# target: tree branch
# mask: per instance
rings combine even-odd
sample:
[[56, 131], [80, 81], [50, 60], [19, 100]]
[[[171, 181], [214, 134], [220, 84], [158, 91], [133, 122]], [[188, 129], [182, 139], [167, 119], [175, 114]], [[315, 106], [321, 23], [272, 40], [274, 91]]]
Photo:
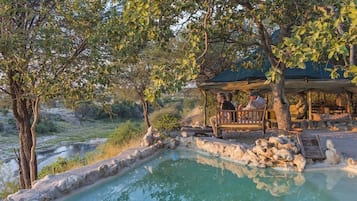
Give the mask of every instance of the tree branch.
[[217, 37], [218, 38], [214, 38], [210, 40], [209, 39], [209, 43], [215, 43], [222, 42], [230, 44], [238, 44], [243, 46], [250, 47], [248, 46], [260, 45], [260, 43], [256, 41], [245, 41], [237, 40], [230, 38], [224, 39], [222, 40], [221, 38]]
[[55, 74], [55, 78], [56, 77], [63, 72], [74, 59], [78, 56], [86, 49], [87, 45], [87, 41], [85, 39], [81, 41], [81, 42], [75, 51], [65, 63], [65, 64], [61, 65], [63, 66], [59, 68]]
[[11, 95], [11, 93], [5, 89], [1, 87], [0, 86], [0, 91], [1, 91], [9, 95]]
[[[206, 0], [207, 6], [208, 6], [206, 16], [205, 14], [203, 25], [204, 31], [205, 47], [205, 48], [201, 55], [197, 57], [197, 61], [198, 60], [204, 57], [206, 54], [208, 50], [208, 41], [207, 24], [208, 20], [211, 16], [212, 12], [212, 7], [211, 9], [210, 1], [208, 0]], [[203, 59], [201, 64], [205, 63], [204, 62], [204, 59]], [[202, 68], [201, 71], [203, 70]]]

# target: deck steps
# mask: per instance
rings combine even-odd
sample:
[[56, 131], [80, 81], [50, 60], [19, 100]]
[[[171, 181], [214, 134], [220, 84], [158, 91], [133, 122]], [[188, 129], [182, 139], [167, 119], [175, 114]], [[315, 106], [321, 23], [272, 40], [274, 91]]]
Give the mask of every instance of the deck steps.
[[297, 135], [298, 142], [300, 145], [302, 154], [306, 159], [319, 160], [323, 160], [325, 159], [325, 155], [321, 148], [321, 146], [320, 139], [318, 135], [310, 135], [302, 133], [299, 135]]

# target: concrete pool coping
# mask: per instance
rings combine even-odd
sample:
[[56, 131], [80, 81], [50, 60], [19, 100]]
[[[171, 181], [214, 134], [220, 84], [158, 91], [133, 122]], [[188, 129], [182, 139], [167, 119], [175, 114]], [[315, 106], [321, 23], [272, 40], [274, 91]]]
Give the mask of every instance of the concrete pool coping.
[[[54, 200], [66, 196], [72, 192], [76, 191], [83, 187], [90, 185], [98, 181], [118, 174], [140, 163], [144, 162], [159, 153], [164, 147], [169, 148], [176, 148], [174, 147], [166, 146], [161, 143], [157, 143], [148, 147], [138, 147], [127, 150], [116, 157], [99, 162], [91, 165], [54, 175], [49, 175], [42, 179], [35, 182], [32, 189], [23, 189], [14, 194], [8, 196], [7, 200], [11, 201], [32, 200]], [[191, 146], [194, 140], [211, 142], [216, 146], [218, 145], [224, 147], [228, 145], [235, 145], [238, 143], [209, 137], [203, 137], [199, 138], [195, 137], [189, 137], [185, 138], [175, 138], [181, 142], [179, 147], [201, 150], [194, 146]], [[348, 165], [346, 159], [337, 165], [331, 165], [323, 163], [308, 164], [303, 171], [311, 171], [325, 169], [339, 169], [352, 172], [357, 173], [357, 165]], [[323, 135], [323, 133], [313, 132], [313, 134], [319, 134], [323, 140], [335, 137], [339, 137], [339, 142], [335, 144], [338, 151], [343, 145], [343, 140], [341, 140], [342, 133], [337, 133], [336, 135], [330, 134]], [[350, 143], [357, 142], [357, 134], [352, 132], [346, 139]], [[352, 150], [351, 152], [342, 152], [355, 159], [356, 159], [357, 154]], [[227, 158], [223, 155], [219, 156], [223, 158]], [[214, 153], [208, 153], [208, 154], [217, 155]], [[206, 154], [208, 150], [203, 150]], [[175, 140], [174, 137], [170, 139]]]

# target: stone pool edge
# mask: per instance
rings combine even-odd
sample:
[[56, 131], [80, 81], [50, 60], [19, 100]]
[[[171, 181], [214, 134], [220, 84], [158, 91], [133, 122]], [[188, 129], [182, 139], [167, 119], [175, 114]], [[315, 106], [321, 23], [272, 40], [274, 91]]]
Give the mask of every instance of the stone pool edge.
[[91, 165], [85, 166], [80, 168], [67, 171], [66, 172], [54, 175], [46, 175], [43, 179], [36, 181], [31, 189], [22, 189], [15, 193], [8, 196], [6, 200], [11, 201], [28, 201], [26, 200], [37, 201], [54, 200], [66, 196], [72, 192], [89, 185], [93, 184], [99, 180], [113, 176], [123, 172], [133, 166], [145, 162], [157, 154], [162, 150], [163, 146], [160, 142], [147, 147], [132, 148], [123, 152], [116, 157], [104, 160]]
[[[160, 140], [156, 143], [150, 146], [144, 147], [139, 147], [126, 150], [116, 157], [99, 162], [91, 165], [54, 175], [49, 175], [40, 180], [35, 182], [32, 189], [23, 189], [7, 197], [7, 201], [22, 201], [29, 200], [38, 201], [53, 200], [67, 196], [72, 192], [76, 191], [83, 187], [90, 185], [100, 180], [119, 174], [132, 167], [148, 160], [166, 148], [173, 149], [178, 147], [188, 149], [194, 151], [201, 152], [218, 157], [244, 165], [248, 165], [259, 167], [259, 164], [247, 164], [247, 158], [244, 158], [244, 151], [253, 149], [248, 145], [226, 141], [214, 138], [206, 137], [202, 138], [194, 137], [177, 137], [168, 139], [163, 142]], [[349, 159], [338, 165], [318, 164], [306, 165], [305, 170], [310, 170], [327, 169], [332, 168], [357, 173], [357, 168], [356, 161]], [[270, 168], [286, 171], [294, 171], [290, 168], [275, 167]]]

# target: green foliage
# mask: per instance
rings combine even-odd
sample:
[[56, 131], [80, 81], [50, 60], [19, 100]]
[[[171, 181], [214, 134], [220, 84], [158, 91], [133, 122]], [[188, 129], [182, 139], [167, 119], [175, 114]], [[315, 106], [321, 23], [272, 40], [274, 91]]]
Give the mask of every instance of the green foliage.
[[35, 130], [36, 130], [36, 133], [41, 134], [49, 134], [54, 133], [59, 131], [56, 125], [53, 121], [49, 119], [43, 118], [44, 119], [39, 119], [38, 123]]
[[183, 106], [185, 109], [189, 109], [189, 110], [193, 109], [196, 105], [198, 100], [198, 98], [185, 98], [183, 101]]
[[97, 147], [95, 151], [87, 153], [84, 157], [77, 156], [71, 159], [59, 158], [54, 163], [44, 167], [39, 174], [39, 178], [43, 178], [45, 176], [49, 174], [54, 174], [63, 172], [74, 168], [79, 167], [90, 164], [99, 160], [103, 160], [116, 155], [122, 150], [120, 147], [127, 148], [131, 142], [141, 138], [144, 132], [142, 127], [139, 123], [128, 121], [124, 122], [126, 123], [121, 123], [113, 132], [111, 129], [111, 133], [112, 133], [105, 144]]
[[[180, 112], [178, 109], [180, 107], [176, 107], [173, 105], [169, 106], [166, 106], [163, 108], [157, 111], [154, 111], [151, 115], [150, 117], [152, 124], [153, 127], [161, 131], [168, 131], [179, 128], [180, 126], [180, 121], [181, 117]], [[176, 105], [179, 105], [179, 103], [176, 103]]]
[[96, 120], [113, 118], [128, 119], [137, 119], [142, 117], [142, 115], [141, 106], [131, 101], [120, 101], [122, 102], [117, 102], [111, 105], [98, 105], [88, 102], [81, 103], [80, 105], [75, 108], [75, 116], [83, 120], [93, 119]]
[[198, 106], [199, 100], [199, 98], [197, 97], [192, 98], [190, 97], [186, 97], [188, 98], [184, 98], [183, 103], [183, 109], [182, 116], [186, 116], [189, 112], [197, 106]]
[[75, 109], [75, 116], [80, 119], [84, 120], [85, 119], [94, 119], [98, 117], [98, 114], [100, 114], [100, 111], [99, 106], [96, 105], [92, 103], [88, 102], [86, 102], [79, 104]]
[[123, 102], [119, 102], [112, 105], [112, 113], [117, 117], [125, 119], [138, 119], [142, 117], [142, 115], [141, 106], [131, 101], [121, 101]]
[[4, 130], [4, 125], [1, 121], [0, 123], [0, 132], [3, 132]]
[[4, 107], [4, 108], [1, 109], [1, 111], [2, 115], [7, 116], [8, 112], [9, 114], [9, 109], [8, 109]]
[[12, 112], [20, 125], [25, 125], [24, 130], [19, 132], [20, 138], [24, 140], [20, 145], [22, 150], [29, 154], [21, 154], [20, 159], [21, 168], [27, 170], [21, 172], [22, 182], [22, 188], [31, 187], [30, 174], [36, 174], [35, 170], [30, 167], [30, 157], [35, 153], [30, 150], [37, 145], [30, 137], [31, 132], [28, 127], [37, 112], [37, 108], [33, 109], [34, 103], [40, 103], [52, 98], [59, 97], [73, 101], [93, 98], [96, 90], [100, 90], [99, 86], [104, 87], [108, 84], [104, 63], [108, 61], [103, 56], [107, 49], [103, 48], [105, 36], [103, 37], [102, 27], [109, 18], [105, 14], [107, 1], [88, 1], [84, 0], [62, 1], [49, 1], [43, 0], [33, 1], [15, 0], [13, 1], [0, 1], [0, 14], [1, 18], [0, 39], [0, 85], [11, 98]]
[[17, 181], [6, 181], [8, 182], [4, 182], [2, 186], [3, 190], [0, 193], [0, 198], [5, 199], [6, 199], [7, 196], [16, 192], [19, 190], [19, 185]]
[[[211, 92], [208, 92], [207, 95], [207, 106], [206, 110], [208, 118], [211, 116], [215, 115], [217, 110], [217, 105], [216, 94]], [[200, 106], [201, 104], [203, 107], [204, 98], [205, 97], [201, 96], [200, 102]]]
[[351, 60], [354, 56], [349, 54], [356, 54], [356, 51], [351, 52], [351, 46], [357, 46], [357, 29], [355, 25], [357, 22], [357, 12], [355, 0], [339, 0], [325, 6], [313, 6], [312, 8], [313, 16], [303, 24], [294, 27], [292, 37], [284, 39], [283, 43], [273, 48], [273, 52], [277, 58], [281, 61], [292, 67], [297, 66], [301, 68], [305, 66], [304, 62], [309, 61], [332, 64], [327, 66], [332, 78], [334, 79], [338, 77], [337, 70], [345, 70], [344, 77], [348, 77], [352, 74], [352, 77], [357, 77], [353, 65], [353, 59]]
[[39, 178], [42, 178], [47, 175], [52, 174], [60, 173], [68, 170], [74, 167], [86, 165], [87, 163], [85, 159], [80, 157], [77, 155], [76, 157], [69, 159], [67, 159], [60, 157], [53, 163], [49, 165], [42, 168], [39, 174]]
[[14, 129], [17, 128], [16, 121], [14, 118], [9, 118], [7, 121], [7, 125], [8, 123], [9, 127]]
[[169, 113], [170, 114], [165, 114], [160, 117], [157, 119], [157, 123], [156, 128], [160, 131], [169, 131], [176, 130], [180, 128], [180, 120], [181, 118], [179, 114], [175, 114]]
[[126, 121], [125, 123], [119, 124], [121, 125], [117, 128], [115, 130], [110, 136], [108, 139], [108, 143], [119, 146], [123, 145], [127, 143], [131, 140], [138, 137], [143, 135], [144, 131], [145, 132], [143, 128], [139, 123], [135, 123], [130, 121]]
[[12, 172], [10, 169], [10, 167], [8, 167], [0, 161], [0, 169], [2, 177], [0, 177], [0, 184], [2, 191], [0, 191], [0, 200], [3, 199], [4, 199], [9, 195], [18, 191], [19, 187], [18, 180], [14, 180], [14, 179], [12, 176]]

